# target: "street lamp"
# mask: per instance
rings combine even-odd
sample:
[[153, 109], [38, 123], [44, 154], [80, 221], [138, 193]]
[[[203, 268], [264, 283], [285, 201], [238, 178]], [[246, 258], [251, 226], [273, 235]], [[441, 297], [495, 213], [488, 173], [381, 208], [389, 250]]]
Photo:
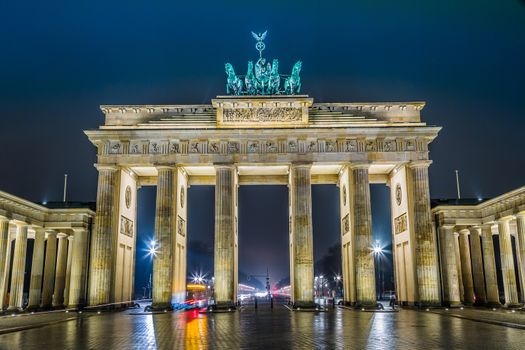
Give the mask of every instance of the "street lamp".
[[379, 241], [376, 241], [374, 246], [372, 247], [372, 251], [374, 255], [375, 258], [377, 258], [378, 264], [378, 273], [380, 290], [379, 291], [379, 295], [378, 299], [381, 299], [383, 289], [382, 267], [382, 262], [381, 255], [382, 257], [384, 251]]
[[340, 275], [336, 275], [334, 278], [334, 280], [336, 283], [336, 295], [339, 295], [339, 283], [340, 283], [342, 278], [341, 277]]
[[148, 255], [151, 256], [156, 256], [157, 252], [157, 247], [156, 242], [155, 240], [151, 240], [149, 243], [148, 251]]

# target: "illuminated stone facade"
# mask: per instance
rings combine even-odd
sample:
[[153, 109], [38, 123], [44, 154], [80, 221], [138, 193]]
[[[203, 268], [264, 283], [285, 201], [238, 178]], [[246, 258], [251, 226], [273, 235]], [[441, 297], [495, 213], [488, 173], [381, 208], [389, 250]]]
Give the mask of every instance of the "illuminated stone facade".
[[163, 308], [183, 300], [186, 274], [186, 213], [187, 187], [191, 185], [215, 185], [215, 300], [219, 306], [232, 307], [236, 303], [238, 264], [237, 258], [238, 220], [237, 186], [254, 184], [286, 184], [290, 192], [290, 264], [292, 301], [297, 308], [314, 306], [311, 184], [336, 184], [341, 190], [341, 223], [344, 299], [347, 304], [374, 307], [376, 300], [372, 240], [369, 185], [374, 182], [388, 185], [392, 190], [392, 218], [396, 282], [399, 293], [398, 300], [406, 304], [440, 304], [440, 285], [436, 239], [432, 224], [428, 184], [429, 146], [441, 128], [427, 125], [419, 119], [424, 103], [315, 103], [307, 95], [294, 96], [261, 96], [217, 97], [208, 105], [187, 105], [101, 106], [106, 122], [99, 129], [85, 132], [98, 151], [99, 184], [96, 226], [92, 237], [89, 298], [91, 305], [125, 301], [129, 295], [131, 282], [135, 248], [134, 238], [122, 234], [122, 221], [129, 227], [136, 227], [136, 202], [125, 208], [125, 196], [135, 198], [138, 186], [158, 186], [155, 234], [159, 251], [154, 262], [153, 307]]
[[[449, 305], [474, 304], [479, 305], [516, 307], [524, 303], [525, 278], [525, 186], [492, 199], [472, 204], [462, 200], [436, 201], [432, 211], [439, 235], [440, 257], [442, 268], [441, 272], [443, 284], [443, 301]], [[495, 259], [494, 239], [499, 242], [499, 256], [501, 269], [497, 271]], [[501, 298], [498, 283], [498, 273], [502, 281]], [[453, 254], [454, 250], [460, 254]]]
[[[25, 308], [29, 310], [69, 307], [75, 307], [87, 304], [87, 276], [88, 244], [95, 212], [85, 203], [54, 203], [49, 207], [31, 202], [0, 191], [0, 310], [20, 311]], [[34, 240], [31, 262], [31, 271], [29, 286], [24, 286], [24, 277], [28, 252], [28, 240]], [[30, 293], [23, 293], [26, 288]]]

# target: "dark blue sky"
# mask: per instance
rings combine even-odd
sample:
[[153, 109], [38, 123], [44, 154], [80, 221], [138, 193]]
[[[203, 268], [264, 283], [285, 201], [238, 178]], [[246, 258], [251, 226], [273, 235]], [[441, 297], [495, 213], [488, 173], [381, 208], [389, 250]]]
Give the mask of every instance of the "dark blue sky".
[[4, 1], [0, 3], [0, 96], [1, 110], [0, 139], [0, 189], [37, 201], [61, 199], [63, 172], [70, 175], [70, 200], [95, 200], [96, 190], [95, 150], [81, 130], [95, 128], [103, 122], [99, 104], [207, 103], [215, 95], [224, 93], [224, 63], [229, 62], [243, 71], [247, 61], [257, 56], [250, 32], [268, 29], [266, 58], [280, 58], [283, 73], [299, 58], [303, 61], [303, 90], [319, 102], [425, 100], [427, 105], [422, 114], [427, 123], [444, 127], [431, 149], [431, 192], [433, 197], [455, 196], [454, 169], [460, 169], [464, 196], [493, 196], [523, 185], [525, 169], [523, 150], [525, 75], [525, 6], [521, 0], [484, 1], [316, 1], [213, 2], [137, 1]]

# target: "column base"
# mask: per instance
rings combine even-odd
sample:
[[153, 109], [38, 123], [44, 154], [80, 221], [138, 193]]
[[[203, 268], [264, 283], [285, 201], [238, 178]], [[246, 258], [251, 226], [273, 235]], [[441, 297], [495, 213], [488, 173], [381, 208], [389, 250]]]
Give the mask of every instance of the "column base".
[[488, 308], [501, 308], [503, 307], [501, 303], [497, 302], [487, 302], [484, 306]]
[[445, 305], [443, 306], [450, 308], [459, 308], [465, 306], [460, 302], [447, 302], [443, 304]]
[[152, 304], [148, 306], [146, 306], [145, 310], [156, 312], [154, 311], [173, 311], [173, 305], [170, 303], [155, 303], [157, 304]]
[[216, 302], [215, 304], [211, 305], [211, 310], [223, 310], [221, 311], [227, 310], [229, 311], [237, 309], [236, 308], [236, 304], [230, 301], [226, 301], [224, 302]]
[[297, 301], [292, 304], [292, 308], [295, 310], [314, 310], [319, 309], [319, 305], [316, 304], [312, 301]]
[[512, 303], [510, 304], [506, 304], [503, 306], [504, 308], [513, 309], [522, 308], [523, 306], [523, 304], [516, 303]]
[[[415, 302], [415, 306], [419, 307], [420, 308], [438, 308], [442, 307], [442, 305], [440, 301], [431, 301], [429, 302]], [[459, 305], [459, 304], [457, 305], [462, 306], [464, 305]]]
[[26, 312], [39, 311], [41, 310], [41, 307], [38, 305], [31, 305], [27, 306], [25, 310]]
[[16, 306], [9, 306], [6, 311], [8, 312], [12, 312], [19, 313], [24, 311], [24, 309], [20, 307]]

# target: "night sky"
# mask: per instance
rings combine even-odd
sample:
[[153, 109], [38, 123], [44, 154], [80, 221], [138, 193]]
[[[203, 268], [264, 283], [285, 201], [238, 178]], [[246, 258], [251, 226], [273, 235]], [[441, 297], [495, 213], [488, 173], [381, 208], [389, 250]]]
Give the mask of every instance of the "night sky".
[[[61, 200], [63, 173], [69, 173], [69, 200], [95, 201], [96, 191], [95, 149], [81, 131], [96, 128], [104, 122], [99, 104], [160, 104], [209, 103], [210, 99], [225, 92], [224, 62], [230, 62], [241, 72], [245, 70], [246, 62], [257, 57], [250, 31], [268, 30], [265, 57], [279, 59], [283, 74], [299, 59], [303, 61], [302, 79], [304, 91], [318, 102], [428, 101], [422, 115], [427, 124], [443, 126], [443, 130], [431, 146], [431, 157], [434, 162], [430, 169], [431, 193], [433, 197], [455, 197], [454, 169], [460, 169], [463, 197], [491, 197], [524, 185], [525, 161], [523, 150], [525, 79], [525, 3], [519, 0], [485, 1], [373, 1], [326, 1], [261, 1], [188, 2], [160, 1], [56, 1], [52, 2], [6, 1], [0, 3], [0, 96], [1, 107], [0, 142], [0, 189], [34, 201]], [[284, 186], [254, 187], [240, 188], [240, 268], [247, 273], [260, 274], [269, 266], [274, 280], [282, 278], [288, 271], [287, 224], [287, 194]], [[315, 256], [320, 258], [339, 238], [337, 190], [336, 186], [313, 186]], [[189, 240], [205, 240], [213, 237], [213, 187], [192, 187], [189, 191]], [[390, 235], [388, 192], [385, 186], [372, 186], [374, 236], [387, 241]], [[139, 240], [153, 235], [154, 188], [140, 190]], [[140, 279], [145, 271], [136, 271]]]

